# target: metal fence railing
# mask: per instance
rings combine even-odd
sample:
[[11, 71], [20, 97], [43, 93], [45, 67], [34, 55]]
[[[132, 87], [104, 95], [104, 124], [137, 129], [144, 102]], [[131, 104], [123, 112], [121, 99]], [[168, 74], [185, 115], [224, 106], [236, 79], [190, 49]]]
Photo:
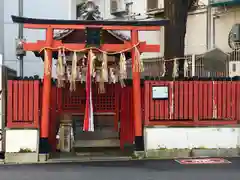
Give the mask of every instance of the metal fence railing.
[[[190, 77], [196, 76], [199, 77], [229, 77], [229, 62], [232, 61], [240, 61], [240, 52], [239, 50], [235, 50], [226, 54], [228, 54], [225, 71], [221, 72], [212, 72], [205, 69], [203, 64], [203, 60], [204, 54], [196, 55], [197, 54], [191, 55], [186, 55], [185, 57], [185, 61], [187, 61], [187, 67], [185, 67], [185, 76]], [[165, 67], [164, 59], [163, 57], [155, 58], [144, 60], [144, 72], [142, 73], [142, 77], [148, 76], [151, 77], [163, 77], [164, 75], [164, 71]], [[129, 74], [131, 71], [131, 69], [129, 69]]]

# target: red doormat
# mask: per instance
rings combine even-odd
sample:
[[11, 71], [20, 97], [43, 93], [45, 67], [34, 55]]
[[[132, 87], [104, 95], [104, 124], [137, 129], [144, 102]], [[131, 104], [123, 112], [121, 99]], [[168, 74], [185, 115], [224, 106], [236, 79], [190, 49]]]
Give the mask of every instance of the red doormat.
[[191, 164], [230, 164], [231, 162], [225, 159], [221, 158], [199, 158], [195, 159], [180, 159], [175, 161], [177, 162], [184, 165]]

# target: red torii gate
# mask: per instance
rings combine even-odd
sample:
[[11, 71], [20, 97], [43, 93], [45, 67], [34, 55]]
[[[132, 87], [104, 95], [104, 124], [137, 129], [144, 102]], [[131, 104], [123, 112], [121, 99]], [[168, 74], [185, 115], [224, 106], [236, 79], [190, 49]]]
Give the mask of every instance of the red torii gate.
[[[131, 41], [125, 41], [124, 44], [102, 44], [99, 48], [104, 51], [109, 52], [119, 52], [127, 49], [131, 49], [132, 65], [133, 70], [136, 64], [135, 53], [135, 48], [136, 44], [140, 53], [147, 52], [160, 52], [160, 45], [147, 45], [146, 42], [139, 42], [138, 35], [138, 31], [156, 31], [160, 30], [160, 26], [165, 26], [168, 22], [168, 20], [133, 21], [101, 21], [83, 20], [85, 21], [77, 20], [66, 20], [44, 19], [37, 19], [14, 16], [12, 16], [13, 22], [17, 23], [24, 24], [24, 28], [33, 29], [46, 29], [46, 39], [41, 41], [33, 42], [23, 42], [23, 46], [25, 51], [40, 51], [45, 48], [47, 52], [48, 62], [44, 61], [43, 91], [41, 116], [40, 135], [41, 141], [48, 144], [49, 130], [49, 113], [50, 105], [51, 83], [51, 77], [52, 61], [53, 51], [57, 51], [60, 47], [77, 51], [86, 48], [86, 44], [68, 43], [64, 43], [60, 40], [55, 40], [53, 37], [53, 33], [55, 29], [79, 29], [84, 30], [87, 28], [100, 28], [103, 30], [126, 30], [131, 31]], [[143, 125], [141, 117], [142, 111], [141, 105], [140, 78], [140, 72], [133, 71], [133, 100], [135, 139], [135, 143], [142, 141], [142, 132], [143, 134], [142, 125]], [[49, 71], [51, 73], [45, 73]]]

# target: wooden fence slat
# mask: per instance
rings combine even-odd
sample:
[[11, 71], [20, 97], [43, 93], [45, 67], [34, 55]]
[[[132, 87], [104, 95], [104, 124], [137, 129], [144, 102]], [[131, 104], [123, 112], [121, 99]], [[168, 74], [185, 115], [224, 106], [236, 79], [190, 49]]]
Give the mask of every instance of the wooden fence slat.
[[[163, 103], [164, 107], [163, 112], [164, 115], [163, 119], [169, 119], [170, 105], [170, 97], [169, 100], [164, 100]], [[171, 90], [170, 83], [171, 82], [167, 81], [165, 83], [164, 81], [164, 86], [168, 86], [168, 89], [169, 93], [167, 94], [171, 94]]]
[[18, 93], [18, 81], [13, 81], [13, 118], [12, 120], [13, 122], [18, 121], [18, 109], [19, 111], [18, 106], [18, 99], [19, 101], [18, 96], [19, 96]]
[[174, 103], [173, 101], [174, 107], [174, 120], [179, 119], [179, 114], [180, 108], [179, 97], [178, 99], [179, 95], [179, 85], [180, 87], [179, 81], [175, 81], [173, 85], [174, 85]]
[[33, 114], [34, 110], [34, 82], [32, 81], [28, 81], [29, 93], [29, 113], [28, 111], [29, 115], [29, 121], [33, 122], [34, 120], [34, 112]]
[[189, 120], [189, 112], [190, 108], [189, 103], [189, 96], [190, 92], [189, 87], [189, 82], [187, 81], [185, 82], [183, 82], [183, 100], [184, 104], [183, 109], [183, 119], [188, 120]]
[[169, 82], [169, 112], [167, 112], [168, 116], [167, 116], [168, 118], [166, 119], [174, 119], [174, 82]]
[[33, 121], [34, 127], [39, 127], [39, 116], [40, 116], [39, 112], [40, 106], [39, 108], [40, 101], [39, 97], [40, 91], [40, 86], [39, 81], [33, 81], [34, 85], [33, 83], [34, 88], [33, 86], [34, 90], [33, 103], [34, 108], [33, 106], [33, 118], [34, 116]]
[[184, 108], [185, 104], [184, 99], [184, 82], [180, 81], [179, 84], [179, 97], [178, 95], [179, 101], [179, 115], [178, 119], [181, 120], [185, 119], [184, 118]]
[[194, 118], [194, 99], [195, 101], [194, 92], [194, 85], [193, 81], [189, 81], [188, 84], [189, 84], [188, 89], [188, 93], [189, 91], [188, 96], [188, 114], [189, 120], [193, 120]]
[[231, 81], [229, 82], [227, 82], [226, 93], [228, 97], [226, 97], [227, 103], [226, 102], [227, 106], [226, 111], [227, 111], [226, 113], [226, 117], [229, 119], [233, 120], [232, 117], [232, 101], [233, 93], [232, 95], [233, 82]]
[[206, 118], [210, 120], [211, 119], [213, 119], [213, 83], [212, 81], [208, 81], [207, 83], [206, 92], [208, 94], [207, 101], [207, 107]]
[[24, 89], [23, 87], [24, 91], [23, 106], [23, 116], [24, 120], [29, 121], [30, 121], [29, 116], [30, 107], [29, 106], [29, 92], [28, 81], [24, 81], [23, 83]]
[[13, 106], [13, 81], [11, 80], [9, 80], [7, 84], [8, 85], [7, 98], [7, 127], [11, 127], [12, 126], [13, 114], [13, 109], [14, 111]]
[[16, 120], [20, 121], [24, 121], [23, 117], [24, 105], [23, 107], [24, 101], [24, 90], [23, 81], [19, 81], [17, 82], [18, 86], [18, 89], [17, 94], [18, 94], [17, 96], [18, 102], [17, 101], [18, 105], [17, 103], [18, 119]]
[[194, 114], [193, 112], [194, 116], [194, 120], [193, 118], [194, 122], [200, 121], [199, 120], [199, 97], [200, 99], [199, 94], [199, 88], [200, 84], [199, 86], [199, 81], [194, 81], [193, 84], [194, 91], [193, 94], [193, 104], [194, 104], [193, 108]]
[[199, 117], [198, 118], [199, 120], [203, 120], [204, 117], [203, 114], [204, 98], [203, 83], [203, 81], [200, 81], [199, 84], [199, 88], [198, 86], [199, 90], [199, 95], [198, 93], [199, 99], [199, 103], [198, 110], [199, 114], [198, 112]]
[[223, 82], [218, 81], [217, 84], [217, 103], [216, 101], [217, 105], [217, 115], [218, 119], [222, 119], [223, 115], [222, 108], [223, 110], [222, 106], [223, 108], [223, 97], [222, 99], [223, 93]]
[[202, 112], [202, 116], [203, 120], [208, 120], [209, 117], [208, 116], [209, 99], [209, 98], [212, 99], [211, 96], [212, 92], [209, 86], [209, 83], [206, 81], [204, 81], [202, 85], [203, 89], [203, 94], [202, 98], [203, 97]]
[[143, 98], [144, 102], [144, 121], [146, 125], [149, 124], [150, 117], [149, 114], [150, 110], [149, 112], [150, 104], [150, 96], [149, 98], [150, 92], [149, 93], [150, 86], [149, 81], [145, 81], [144, 84], [144, 100]]
[[224, 81], [221, 83], [223, 83], [222, 92], [222, 119], [227, 119], [227, 108], [228, 110], [227, 103], [227, 98], [229, 98], [229, 94], [227, 94], [227, 88], [228, 82]]
[[238, 101], [237, 96], [237, 82], [235, 81], [233, 81], [231, 85], [231, 89], [232, 87], [231, 92], [231, 114], [230, 116], [232, 120], [237, 120], [236, 113], [236, 105], [237, 105], [236, 101]]

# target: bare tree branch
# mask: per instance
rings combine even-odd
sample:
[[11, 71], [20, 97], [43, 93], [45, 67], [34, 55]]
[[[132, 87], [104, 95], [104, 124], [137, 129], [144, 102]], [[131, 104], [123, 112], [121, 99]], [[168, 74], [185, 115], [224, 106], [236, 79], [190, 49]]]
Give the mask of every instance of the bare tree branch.
[[[165, 59], [172, 59], [176, 57], [184, 57], [184, 46], [185, 47], [184, 43], [185, 41], [186, 27], [188, 12], [190, 10], [197, 6], [198, 0], [165, 0], [164, 2], [165, 8], [164, 6], [164, 11], [165, 15], [170, 21], [169, 26], [168, 24], [165, 28], [165, 49], [164, 47], [165, 52], [164, 53]], [[173, 67], [173, 61], [167, 61], [166, 64], [166, 71], [165, 76], [168, 77], [172, 77]], [[179, 59], [179, 77], [184, 77], [184, 58], [183, 59]]]

